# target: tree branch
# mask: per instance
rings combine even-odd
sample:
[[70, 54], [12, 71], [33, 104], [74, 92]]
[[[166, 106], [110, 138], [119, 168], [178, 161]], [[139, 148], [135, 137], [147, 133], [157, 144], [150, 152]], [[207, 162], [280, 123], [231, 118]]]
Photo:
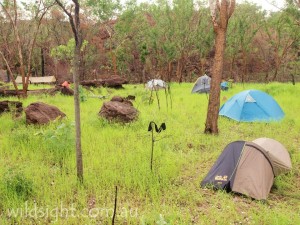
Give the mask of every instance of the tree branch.
[[[20, 66], [20, 70], [22, 78], [22, 84], [24, 85], [25, 83], [25, 77], [24, 64], [22, 50], [21, 46], [21, 42], [17, 26], [17, 7], [16, 0], [14, 0], [14, 11], [15, 15], [14, 16], [14, 21], [11, 16], [6, 9], [2, 3], [0, 3], [5, 13], [8, 17], [11, 22], [16, 37], [18, 52]], [[23, 91], [25, 92], [24, 86], [23, 87]]]
[[227, 4], [229, 4], [227, 0], [221, 0], [220, 16], [219, 24], [222, 29], [226, 29], [228, 22], [228, 9], [229, 5]]
[[[37, 27], [34, 33], [33, 38], [30, 44], [30, 48], [28, 58], [28, 63], [29, 61], [27, 68], [27, 74], [25, 84], [27, 89], [29, 82], [31, 67], [31, 61], [33, 49], [35, 45], [37, 36], [38, 34], [39, 28], [41, 24], [42, 20], [44, 16], [48, 10], [50, 8], [55, 4], [52, 4], [46, 7], [41, 10], [42, 12], [41, 16], [39, 18], [37, 23]], [[39, 11], [36, 16], [37, 19], [39, 13]], [[40, 3], [42, 2], [41, 0]]]
[[229, 9], [228, 12], [228, 20], [232, 15], [233, 13], [235, 8], [236, 0], [231, 0], [230, 3]]
[[[77, 31], [78, 32], [79, 32], [78, 28], [80, 27], [79, 9], [80, 9], [78, 0], [71, 0], [74, 2], [75, 6], [75, 11], [74, 9], [75, 15], [75, 28]], [[77, 36], [77, 40], [76, 44], [78, 45], [78, 38]]]
[[[55, 0], [56, 2], [61, 8], [69, 18], [70, 26], [71, 24], [72, 31], [74, 35], [76, 46], [78, 43], [78, 39], [76, 25], [75, 25], [73, 17], [71, 13], [67, 11], [65, 7], [60, 1], [61, 0]], [[77, 10], [79, 10], [79, 4], [78, 1], [73, 0], [73, 1], [75, 5], [75, 11], [76, 9], [76, 5], [78, 8]], [[77, 17], [76, 21], [78, 19]]]
[[12, 72], [10, 68], [9, 64], [2, 51], [0, 49], [0, 54], [2, 57], [6, 65], [7, 69], [9, 73], [10, 79], [12, 80], [14, 87], [18, 94], [18, 88]]

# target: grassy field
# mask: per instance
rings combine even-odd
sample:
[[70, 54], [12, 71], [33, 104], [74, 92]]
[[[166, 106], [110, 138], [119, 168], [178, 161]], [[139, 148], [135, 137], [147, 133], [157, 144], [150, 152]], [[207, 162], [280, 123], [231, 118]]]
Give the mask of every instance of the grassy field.
[[[123, 90], [103, 89], [96, 89], [89, 91], [84, 91], [87, 101], [81, 103], [82, 131], [82, 145], [84, 165], [84, 185], [77, 184], [74, 142], [74, 121], [73, 98], [60, 95], [52, 96], [30, 96], [22, 101], [25, 107], [34, 101], [41, 101], [56, 106], [66, 113], [67, 118], [45, 126], [26, 126], [24, 115], [15, 121], [9, 113], [0, 115], [0, 224], [111, 224], [111, 218], [114, 205], [115, 186], [118, 186], [118, 198], [116, 224], [274, 224], [300, 224], [300, 100], [300, 85], [274, 83], [270, 84], [236, 84], [228, 92], [222, 92], [221, 100], [222, 104], [234, 94], [247, 89], [256, 89], [266, 91], [278, 101], [286, 115], [280, 123], [240, 123], [224, 118], [219, 119], [220, 134], [216, 136], [207, 135], [203, 133], [209, 96], [190, 93], [193, 84], [185, 83], [171, 85], [172, 106], [169, 98], [167, 107], [165, 93], [159, 91], [160, 111], [155, 98], [149, 106], [150, 92], [143, 89], [143, 85], [127, 85]], [[274, 178], [275, 182], [267, 201], [257, 201], [243, 196], [200, 188], [200, 183], [226, 145], [232, 141], [239, 140], [250, 141], [260, 137], [269, 137], [279, 141], [290, 151], [293, 167], [291, 173]], [[118, 96], [136, 95], [134, 105], [140, 113], [137, 121], [127, 125], [112, 124], [98, 117], [98, 113], [105, 99], [91, 98], [91, 94], [96, 95]], [[153, 172], [150, 171], [151, 135], [147, 130], [150, 121], [154, 121], [158, 124], [165, 122], [168, 129], [156, 136], [154, 151]]]

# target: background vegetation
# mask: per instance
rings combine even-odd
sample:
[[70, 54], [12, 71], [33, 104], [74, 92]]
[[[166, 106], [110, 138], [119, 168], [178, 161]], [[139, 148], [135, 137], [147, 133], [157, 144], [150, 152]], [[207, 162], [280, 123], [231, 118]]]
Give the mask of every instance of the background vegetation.
[[[95, 0], [81, 1], [81, 24], [86, 45], [82, 51], [82, 62], [81, 80], [99, 78], [103, 76], [117, 74], [125, 77], [132, 82], [143, 82], [154, 77], [160, 77], [167, 81], [193, 81], [200, 75], [204, 73], [210, 73], [214, 48], [214, 36], [209, 11], [206, 0], [175, 0], [171, 1], [163, 0], [139, 4], [134, 0], [121, 4], [117, 1]], [[285, 7], [277, 12], [266, 12], [253, 3], [244, 2], [237, 5], [228, 27], [227, 44], [225, 62], [224, 78], [239, 81], [286, 81], [299, 80], [299, 7], [292, 1], [286, 1]], [[67, 19], [57, 6], [51, 6], [41, 21], [36, 38], [36, 43], [32, 53], [31, 72], [33, 76], [54, 75], [61, 81], [71, 78], [70, 73], [70, 41], [73, 36]], [[11, 1], [4, 1], [4, 6], [0, 12], [0, 49], [7, 59], [15, 75], [20, 73], [20, 62], [16, 37], [8, 18], [4, 11], [4, 7], [12, 16], [14, 12]], [[23, 54], [24, 65], [28, 64], [30, 49], [42, 7], [25, 3], [23, 7], [19, 6], [16, 26], [19, 31]], [[6, 65], [1, 57], [0, 66], [5, 69]], [[63, 51], [50, 54], [59, 49]]]

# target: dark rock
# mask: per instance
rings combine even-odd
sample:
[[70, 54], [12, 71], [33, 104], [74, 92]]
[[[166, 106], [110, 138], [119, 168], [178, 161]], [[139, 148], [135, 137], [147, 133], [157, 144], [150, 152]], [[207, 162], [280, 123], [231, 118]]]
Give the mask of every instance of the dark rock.
[[133, 95], [129, 95], [124, 99], [128, 100], [132, 100], [135, 101], [135, 96]]
[[60, 111], [57, 107], [53, 106], [40, 102], [34, 102], [36, 103], [32, 103], [25, 109], [26, 119], [26, 123], [29, 124], [45, 124], [58, 118], [62, 118], [66, 116], [63, 112]]
[[124, 100], [122, 97], [118, 96], [113, 96], [111, 100], [112, 101], [123, 102]]
[[16, 101], [11, 101], [5, 100], [7, 101], [0, 101], [0, 114], [4, 113], [5, 112], [13, 112], [17, 115], [14, 116], [18, 116], [21, 115], [22, 111], [23, 111], [22, 102]]
[[111, 101], [122, 102], [125, 104], [129, 104], [129, 105], [133, 106], [132, 102], [128, 100], [125, 98], [119, 96], [116, 96], [112, 97]]
[[61, 93], [64, 95], [73, 96], [74, 95], [74, 91], [71, 89], [67, 87], [62, 87], [61, 89]]
[[122, 88], [122, 84], [126, 84], [128, 82], [125, 79], [118, 76], [111, 76], [113, 77], [103, 80], [104, 82], [103, 86], [113, 88]]
[[122, 88], [122, 85], [128, 83], [126, 79], [122, 78], [119, 76], [113, 76], [111, 77], [102, 79], [94, 80], [89, 80], [81, 81], [80, 84], [87, 87], [101, 87], [101, 86], [113, 88]]
[[104, 103], [99, 113], [99, 115], [107, 119], [107, 120], [121, 122], [126, 123], [131, 122], [137, 119], [138, 113], [137, 109], [135, 109], [130, 101], [126, 100], [121, 97], [117, 96], [114, 96], [111, 101], [107, 102]]
[[84, 80], [86, 81], [82, 81], [79, 83], [83, 86], [88, 87], [99, 87], [103, 86], [104, 82], [101, 80]]

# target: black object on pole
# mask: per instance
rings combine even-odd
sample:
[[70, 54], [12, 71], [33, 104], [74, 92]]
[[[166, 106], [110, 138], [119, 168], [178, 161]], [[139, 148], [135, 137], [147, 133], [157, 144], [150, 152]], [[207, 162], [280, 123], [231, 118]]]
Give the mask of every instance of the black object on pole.
[[154, 145], [155, 140], [154, 137], [154, 131], [155, 129], [156, 133], [160, 133], [161, 131], [166, 129], [166, 124], [164, 123], [161, 124], [159, 128], [158, 128], [157, 124], [153, 121], [152, 120], [149, 124], [148, 129], [148, 131], [150, 131], [153, 133], [151, 134], [152, 140], [151, 155], [150, 168], [152, 172], [153, 159]]

